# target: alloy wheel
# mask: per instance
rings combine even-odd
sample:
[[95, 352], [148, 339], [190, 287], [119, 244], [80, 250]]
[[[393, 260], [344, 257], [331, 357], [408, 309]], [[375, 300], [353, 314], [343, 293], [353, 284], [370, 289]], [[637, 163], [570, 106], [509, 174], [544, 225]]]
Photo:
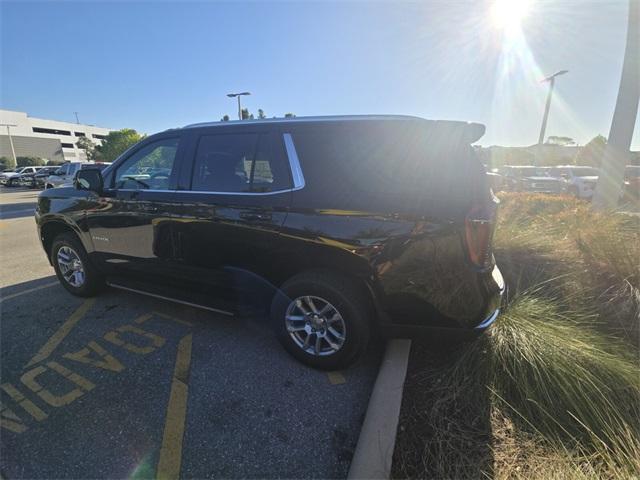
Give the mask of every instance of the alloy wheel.
[[315, 296], [301, 296], [290, 302], [285, 314], [285, 320], [287, 331], [296, 345], [307, 353], [316, 356], [326, 356], [335, 354], [343, 347], [346, 337], [346, 327], [345, 322], [341, 314], [333, 305], [323, 298]]
[[58, 251], [57, 256], [57, 262], [61, 273], [66, 282], [77, 289], [85, 283], [85, 273], [83, 264], [78, 254], [70, 247], [66, 246], [62, 246]]

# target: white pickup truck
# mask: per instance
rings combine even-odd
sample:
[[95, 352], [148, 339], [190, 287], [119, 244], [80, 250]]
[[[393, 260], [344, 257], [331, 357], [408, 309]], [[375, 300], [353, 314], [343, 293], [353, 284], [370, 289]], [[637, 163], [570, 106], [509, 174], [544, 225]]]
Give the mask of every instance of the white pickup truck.
[[67, 162], [46, 179], [45, 184], [46, 189], [64, 186], [70, 186], [73, 182], [75, 176], [80, 169], [85, 168], [104, 168], [111, 164], [109, 163], [79, 162]]

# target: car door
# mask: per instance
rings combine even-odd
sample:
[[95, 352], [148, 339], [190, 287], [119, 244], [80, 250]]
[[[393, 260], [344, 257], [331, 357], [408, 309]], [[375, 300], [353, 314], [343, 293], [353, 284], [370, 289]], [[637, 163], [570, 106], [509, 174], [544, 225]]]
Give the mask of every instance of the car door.
[[136, 275], [145, 280], [166, 274], [168, 262], [174, 257], [172, 224], [179, 216], [180, 202], [175, 193], [176, 178], [182, 153], [181, 135], [177, 133], [156, 136], [142, 142], [115, 163], [105, 174], [105, 187], [102, 193], [87, 210], [86, 220], [94, 248], [93, 257], [110, 274]]
[[180, 195], [184, 199], [182, 221], [178, 226], [179, 259], [184, 275], [218, 286], [222, 285], [236, 289], [268, 287], [269, 271], [279, 266], [273, 264], [274, 252], [280, 248], [279, 234], [291, 203], [292, 177], [282, 141], [277, 132], [264, 125], [248, 127], [217, 127], [198, 129], [192, 132], [191, 149], [182, 174]]

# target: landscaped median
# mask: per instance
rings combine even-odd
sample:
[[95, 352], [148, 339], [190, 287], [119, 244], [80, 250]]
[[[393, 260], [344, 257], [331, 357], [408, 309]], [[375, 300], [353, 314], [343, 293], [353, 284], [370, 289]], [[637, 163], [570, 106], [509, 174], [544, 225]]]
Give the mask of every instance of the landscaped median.
[[413, 342], [393, 462], [393, 478], [637, 478], [640, 473], [640, 379], [638, 357], [640, 298], [640, 218], [628, 215], [594, 212], [588, 204], [571, 198], [529, 194], [503, 194], [494, 253], [509, 286], [504, 312], [490, 331], [478, 341], [460, 346], [454, 351], [438, 350], [428, 343]]

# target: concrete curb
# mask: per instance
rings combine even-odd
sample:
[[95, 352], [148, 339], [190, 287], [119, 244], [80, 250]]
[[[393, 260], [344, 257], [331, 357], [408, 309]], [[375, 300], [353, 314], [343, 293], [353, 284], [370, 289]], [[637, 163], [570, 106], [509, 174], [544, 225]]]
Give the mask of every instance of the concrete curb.
[[392, 339], [387, 344], [386, 351], [372, 392], [366, 414], [347, 478], [351, 480], [360, 479], [388, 479], [390, 474], [401, 404], [404, 382], [406, 374], [411, 344], [411, 340], [401, 339]]

